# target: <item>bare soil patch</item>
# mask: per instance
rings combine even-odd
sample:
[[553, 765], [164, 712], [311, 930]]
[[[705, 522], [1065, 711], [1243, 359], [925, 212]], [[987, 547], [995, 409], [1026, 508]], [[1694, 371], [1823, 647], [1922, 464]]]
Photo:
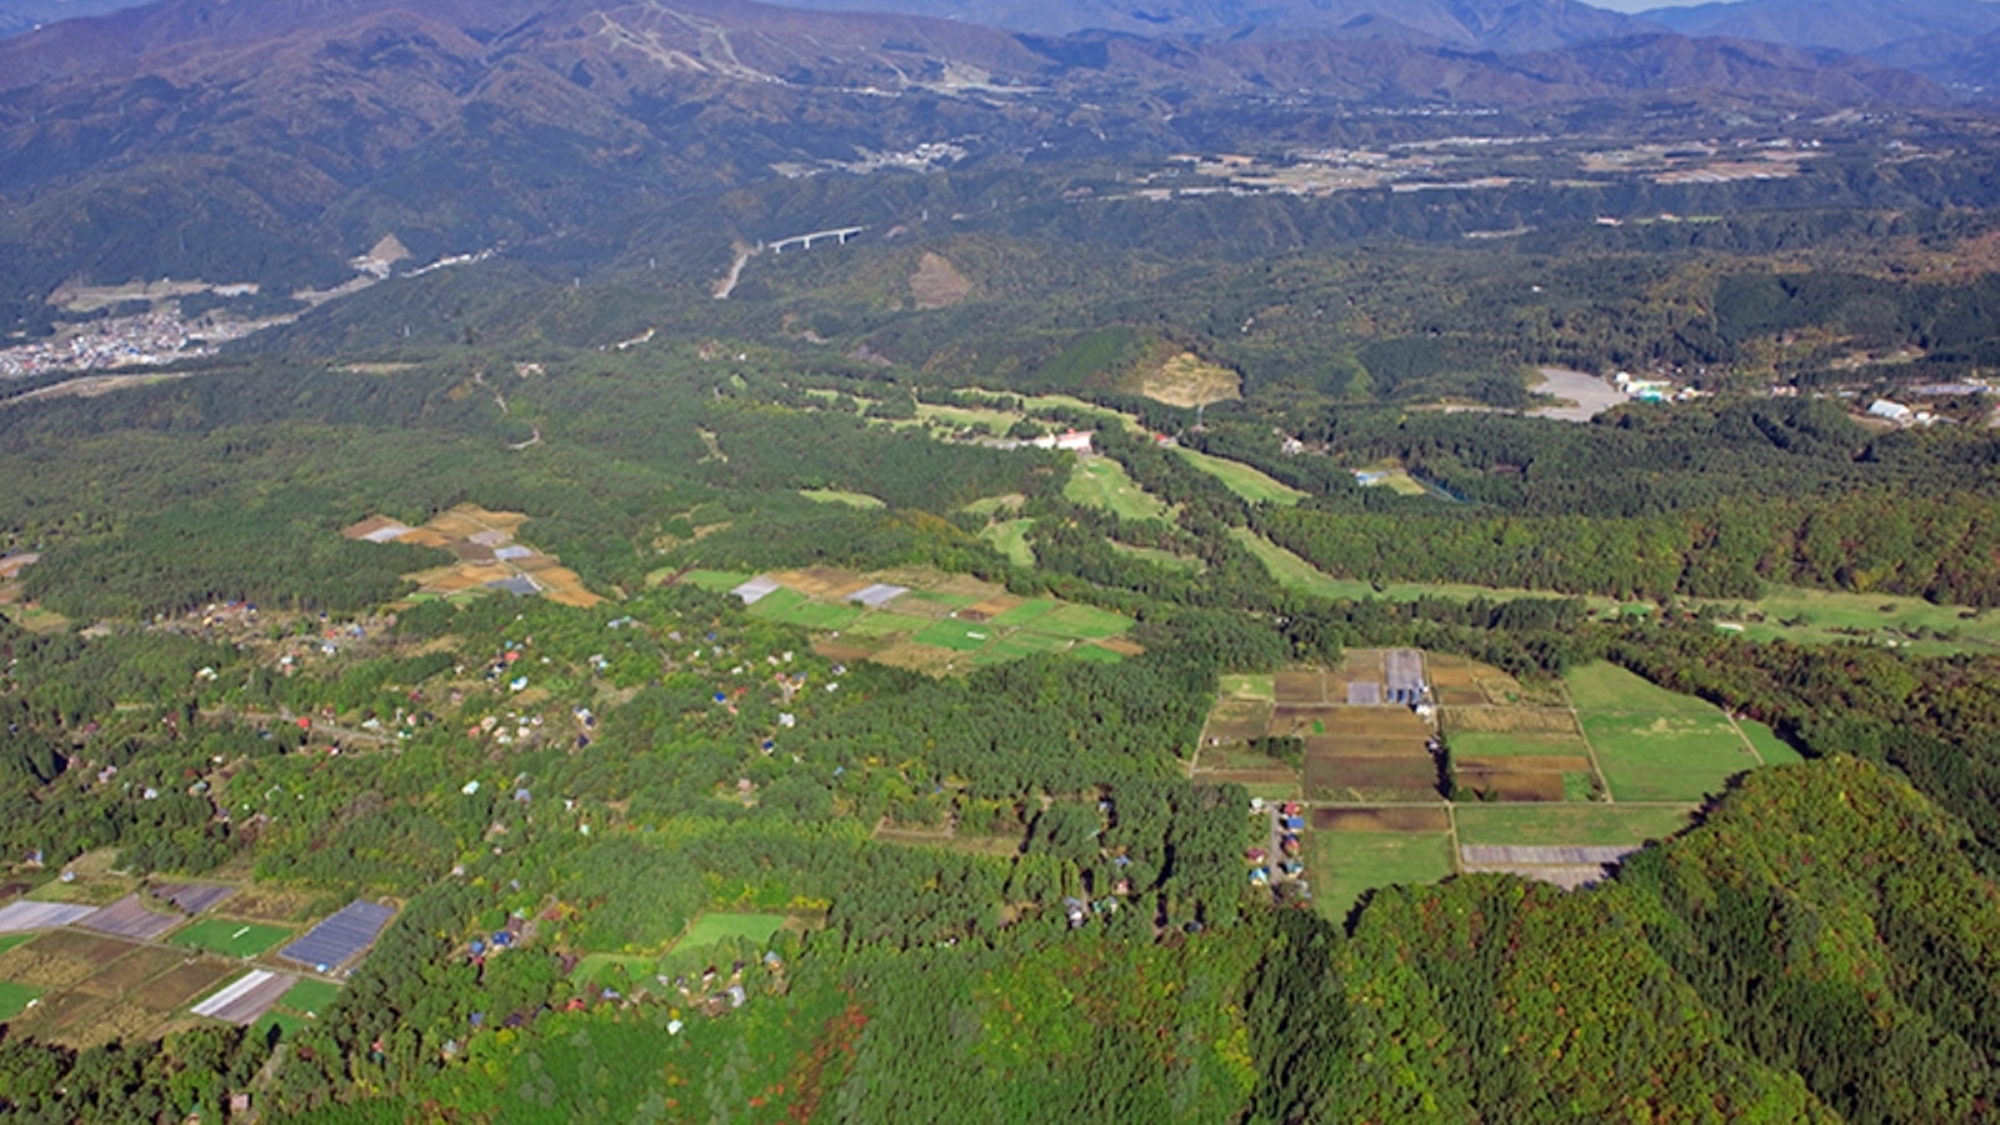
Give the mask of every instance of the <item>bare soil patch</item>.
[[1276, 674], [1274, 680], [1276, 699], [1279, 704], [1321, 704], [1325, 702], [1323, 674], [1317, 671], [1307, 672], [1285, 672]]
[[252, 887], [241, 892], [231, 900], [226, 915], [244, 920], [278, 923], [303, 921], [314, 904], [315, 896], [307, 892], [284, 890], [267, 887]]
[[1314, 830], [1334, 832], [1389, 832], [1430, 834], [1450, 831], [1449, 813], [1442, 809], [1417, 808], [1331, 809], [1323, 808], [1312, 810], [1311, 821]]
[[184, 964], [151, 981], [132, 995], [133, 1001], [150, 1009], [163, 1012], [175, 1010], [211, 988], [232, 972], [230, 967], [202, 958]]
[[1563, 776], [1559, 773], [1494, 771], [1486, 772], [1460, 770], [1457, 779], [1460, 785], [1480, 794], [1484, 799], [1508, 802], [1561, 802], [1564, 798]]
[[1191, 352], [1185, 351], [1167, 358], [1140, 378], [1140, 394], [1171, 406], [1189, 408], [1241, 398], [1241, 378], [1235, 371], [1204, 361]]
[[1586, 756], [1552, 755], [1541, 756], [1524, 755], [1520, 756], [1476, 756], [1455, 759], [1458, 772], [1566, 773], [1590, 771], [1592, 765]]
[[1362, 793], [1390, 791], [1436, 796], [1437, 775], [1434, 764], [1425, 758], [1338, 755], [1309, 758], [1304, 772], [1307, 787], [1316, 792], [1335, 793], [1350, 790]]
[[120, 995], [184, 961], [188, 955], [174, 950], [154, 948], [142, 948], [111, 963], [78, 986], [82, 990], [107, 997]]
[[1553, 734], [1582, 737], [1573, 712], [1548, 708], [1526, 708], [1466, 707], [1447, 710], [1443, 716], [1445, 728], [1452, 730], [1509, 733]]
[[1208, 739], [1226, 742], [1247, 742], [1264, 735], [1268, 729], [1273, 709], [1270, 704], [1247, 700], [1223, 700], [1211, 711], [1205, 734]]
[[962, 275], [949, 260], [935, 253], [925, 252], [909, 281], [912, 296], [919, 311], [950, 307], [965, 299], [973, 291], [973, 283]]

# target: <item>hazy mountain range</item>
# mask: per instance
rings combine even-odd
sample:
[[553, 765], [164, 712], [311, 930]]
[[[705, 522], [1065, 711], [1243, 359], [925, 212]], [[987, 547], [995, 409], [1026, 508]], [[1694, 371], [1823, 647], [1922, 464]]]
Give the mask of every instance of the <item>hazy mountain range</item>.
[[[395, 230], [421, 259], [529, 240], [709, 212], [727, 192], [781, 180], [774, 169], [878, 158], [921, 170], [945, 166], [906, 154], [930, 144], [1000, 161], [1122, 161], [1238, 136], [1284, 104], [1390, 108], [1543, 106], [1661, 94], [1817, 105], [1940, 104], [1949, 96], [1921, 76], [1866, 60], [1743, 40], [1687, 37], [1566, 0], [1433, 0], [1396, 6], [1400, 19], [1366, 11], [1366, 0], [1206, 0], [1149, 11], [1162, 30], [1055, 33], [1088, 9], [1023, 0], [965, 0], [1033, 31], [910, 15], [812, 11], [723, 0], [620, 4], [580, 0], [166, 0], [0, 40], [0, 274], [12, 294], [45, 293], [63, 278], [194, 277], [328, 283], [347, 277], [346, 259]], [[1290, 35], [1240, 24], [1270, 11], [1312, 26]]]

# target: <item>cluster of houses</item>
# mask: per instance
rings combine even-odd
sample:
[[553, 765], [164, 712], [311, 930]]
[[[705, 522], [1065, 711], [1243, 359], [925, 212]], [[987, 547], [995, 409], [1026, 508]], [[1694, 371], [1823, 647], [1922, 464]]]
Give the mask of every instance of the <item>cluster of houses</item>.
[[1273, 815], [1275, 855], [1261, 847], [1249, 848], [1244, 855], [1249, 867], [1249, 882], [1254, 887], [1267, 887], [1278, 882], [1302, 880], [1306, 869], [1301, 857], [1303, 848], [1298, 834], [1306, 828], [1301, 805], [1295, 801], [1281, 803], [1273, 812], [1261, 799], [1253, 799], [1252, 812]]

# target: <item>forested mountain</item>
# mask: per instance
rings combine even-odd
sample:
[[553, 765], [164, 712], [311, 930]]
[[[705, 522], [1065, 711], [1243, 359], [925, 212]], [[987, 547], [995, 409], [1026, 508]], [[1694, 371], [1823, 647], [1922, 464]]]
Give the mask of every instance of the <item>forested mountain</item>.
[[1564, 0], [1163, 0], [602, 4], [594, 0], [169, 0], [0, 38], [0, 1118], [39, 1122], [920, 1123], [1771, 1122], [1952, 1125], [2000, 1117], [2000, 128], [1980, 105], [1854, 50], [1912, 53], [1924, 33], [1974, 40], [1980, 8], [1868, 9], [1881, 45], [1768, 0], [1741, 7], [1810, 47], [1678, 32]]
[[[1401, 111], [1424, 106], [1533, 106], [1641, 92], [1796, 99], [1804, 103], [1939, 103], [1943, 92], [1904, 72], [1768, 46], [1687, 40], [1663, 33], [1506, 55], [1343, 37], [1208, 42], [1135, 36], [1038, 38], [933, 18], [812, 12], [712, 0], [672, 10], [575, 2], [411, 5], [389, 0], [215, 6], [206, 0], [172, 0], [91, 20], [72, 20], [0, 44], [0, 259], [19, 299], [39, 300], [65, 280], [104, 284], [164, 276], [264, 285], [281, 292], [334, 287], [352, 274], [346, 263], [394, 232], [417, 261], [560, 240], [559, 259], [599, 266], [640, 227], [692, 238], [720, 233], [705, 211], [731, 189], [775, 190], [789, 177], [847, 164], [873, 171], [926, 171], [1020, 160], [1154, 160], [1220, 139], [1190, 131], [1201, 120], [1255, 123], [1256, 132], [1307, 136], [1314, 105], [1364, 103]], [[653, 259], [685, 249], [671, 240], [649, 246]]]
[[949, 0], [943, 3], [922, 3], [912, 0], [803, 0], [790, 6], [824, 10], [901, 11], [1045, 35], [1064, 35], [1095, 30], [1154, 37], [1169, 35], [1214, 38], [1298, 38], [1310, 35], [1358, 35], [1373, 39], [1401, 35], [1408, 41], [1509, 53], [1553, 48], [1659, 30], [1645, 21], [1571, 0], [1540, 0], [1530, 3], [1494, 3], [1487, 0], [1341, 0], [1335, 3], [1284, 0], [1179, 0], [1143, 7], [1098, 0], [1080, 4], [1051, 3], [1046, 0]]

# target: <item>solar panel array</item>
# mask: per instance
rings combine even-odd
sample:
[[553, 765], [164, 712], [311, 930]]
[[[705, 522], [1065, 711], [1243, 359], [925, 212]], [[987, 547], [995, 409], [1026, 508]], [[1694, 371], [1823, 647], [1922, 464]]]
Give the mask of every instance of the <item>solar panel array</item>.
[[345, 962], [368, 947], [394, 915], [394, 910], [376, 903], [358, 901], [348, 905], [316, 926], [300, 939], [282, 950], [279, 956], [294, 962], [326, 970]]

